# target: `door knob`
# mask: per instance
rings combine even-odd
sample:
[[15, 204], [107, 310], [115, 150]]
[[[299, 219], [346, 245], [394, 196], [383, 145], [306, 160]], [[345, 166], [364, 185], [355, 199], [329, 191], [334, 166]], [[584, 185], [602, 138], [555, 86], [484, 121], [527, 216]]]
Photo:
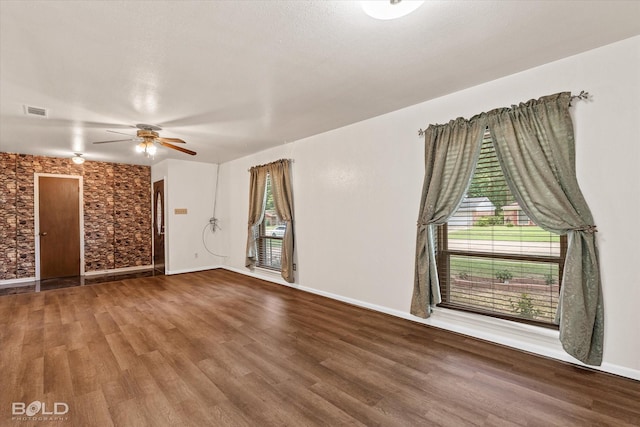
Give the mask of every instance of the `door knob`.
[[38, 234], [42, 237], [46, 236], [48, 233], [46, 232], [41, 232]]

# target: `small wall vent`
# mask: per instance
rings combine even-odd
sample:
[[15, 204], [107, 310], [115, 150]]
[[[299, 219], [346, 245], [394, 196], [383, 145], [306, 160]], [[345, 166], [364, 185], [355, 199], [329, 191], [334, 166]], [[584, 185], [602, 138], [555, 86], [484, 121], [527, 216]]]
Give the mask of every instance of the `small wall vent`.
[[25, 114], [29, 116], [33, 116], [43, 118], [47, 118], [48, 116], [48, 110], [45, 108], [26, 105], [24, 105], [24, 110]]

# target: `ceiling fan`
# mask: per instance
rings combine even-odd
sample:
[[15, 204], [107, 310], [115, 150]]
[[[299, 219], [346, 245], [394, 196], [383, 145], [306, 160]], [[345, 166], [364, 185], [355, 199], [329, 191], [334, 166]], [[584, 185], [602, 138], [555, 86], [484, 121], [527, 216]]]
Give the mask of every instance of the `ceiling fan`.
[[158, 126], [145, 124], [138, 124], [135, 126], [138, 130], [136, 136], [116, 131], [107, 130], [107, 132], [125, 135], [133, 137], [128, 139], [124, 139], [92, 142], [95, 144], [99, 144], [117, 142], [132, 141], [139, 142], [136, 146], [136, 152], [143, 153], [148, 157], [155, 155], [157, 148], [156, 144], [165, 147], [169, 148], [191, 155], [195, 155], [198, 153], [173, 144], [178, 143], [187, 143], [183, 140], [178, 138], [168, 138], [160, 137], [158, 133], [162, 128]]

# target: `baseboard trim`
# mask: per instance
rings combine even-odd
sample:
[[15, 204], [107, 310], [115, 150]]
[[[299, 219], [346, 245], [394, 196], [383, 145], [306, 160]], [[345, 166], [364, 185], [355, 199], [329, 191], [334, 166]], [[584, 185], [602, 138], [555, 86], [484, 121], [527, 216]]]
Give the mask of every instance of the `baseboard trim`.
[[153, 265], [147, 265], [143, 266], [136, 266], [119, 268], [102, 270], [90, 271], [84, 273], [84, 276], [93, 276], [113, 274], [117, 274], [144, 270], [148, 270], [153, 269]]
[[173, 270], [167, 270], [164, 275], [171, 275], [189, 273], [203, 271], [208, 270], [212, 270], [222, 268], [222, 266], [218, 265], [214, 265], [216, 266], [205, 266], [192, 268]]
[[0, 280], [0, 289], [4, 288], [19, 287], [28, 286], [37, 279], [34, 278], [36, 277], [28, 277], [30, 278], [26, 278], [10, 279]]
[[221, 268], [241, 274], [325, 297], [411, 321], [491, 342], [590, 369], [605, 372], [640, 381], [640, 370], [605, 362], [599, 367], [587, 366], [571, 356], [564, 351], [559, 340], [559, 332], [555, 330], [494, 318], [442, 308], [435, 308], [430, 318], [423, 319], [405, 312], [297, 284], [288, 283], [281, 278], [223, 265]]
[[266, 269], [258, 268], [251, 270], [245, 269], [247, 270], [239, 269], [234, 267], [226, 266], [221, 266], [220, 268], [230, 271], [242, 274], [244, 275], [271, 282], [290, 287], [299, 288], [299, 285], [293, 283], [289, 283], [285, 281], [282, 277], [280, 273], [271, 271]]

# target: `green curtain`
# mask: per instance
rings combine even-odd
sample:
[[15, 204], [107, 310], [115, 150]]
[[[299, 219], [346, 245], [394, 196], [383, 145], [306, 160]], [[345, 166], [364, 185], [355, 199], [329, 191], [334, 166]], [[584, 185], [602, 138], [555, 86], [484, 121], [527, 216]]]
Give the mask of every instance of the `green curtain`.
[[286, 229], [283, 238], [281, 265], [281, 275], [288, 283], [294, 283], [293, 262], [294, 241], [293, 218], [293, 199], [289, 160], [279, 160], [266, 165], [271, 181], [271, 188], [277, 213], [281, 220], [286, 223]]
[[435, 257], [434, 227], [447, 221], [459, 206], [469, 185], [479, 155], [482, 137], [487, 124], [481, 116], [468, 120], [460, 118], [443, 125], [431, 125], [425, 132], [425, 172], [419, 214], [416, 244], [414, 286], [411, 307], [411, 314], [425, 318], [430, 315], [430, 307], [441, 302]]
[[592, 365], [600, 365], [602, 361], [604, 321], [604, 315], [598, 257], [593, 217], [578, 185], [575, 168], [575, 148], [573, 127], [569, 111], [571, 95], [566, 92], [522, 103], [518, 106], [490, 111], [486, 116], [499, 160], [510, 188], [521, 207], [534, 222], [546, 230], [560, 234], [568, 234], [568, 245], [559, 304], [556, 320], [560, 328], [560, 339], [565, 351], [582, 362]]

